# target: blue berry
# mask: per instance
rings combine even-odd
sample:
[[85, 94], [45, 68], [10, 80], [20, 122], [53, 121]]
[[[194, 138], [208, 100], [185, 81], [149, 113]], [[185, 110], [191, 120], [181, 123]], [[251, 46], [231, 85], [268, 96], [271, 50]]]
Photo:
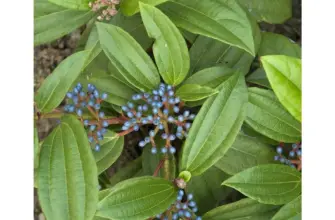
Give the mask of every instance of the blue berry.
[[172, 220], [178, 220], [179, 217], [177, 213], [174, 213], [172, 216]]
[[132, 96], [132, 100], [136, 101], [137, 99], [137, 94], [136, 94]]
[[123, 124], [125, 125], [123, 126], [130, 127], [132, 123], [130, 122], [132, 121], [127, 121]]
[[165, 133], [164, 133], [160, 136], [164, 139], [167, 139], [168, 135]]
[[130, 118], [131, 118], [135, 115], [131, 112], [127, 112], [127, 116]]
[[183, 208], [184, 210], [188, 208], [187, 204], [183, 204], [182, 206], [182, 210]]
[[167, 121], [171, 123], [174, 122], [174, 118], [171, 116], [169, 116], [167, 120], [169, 120]]
[[176, 136], [172, 134], [169, 136], [170, 141], [171, 140], [172, 141], [176, 139]]
[[290, 157], [294, 157], [295, 156], [295, 152], [294, 151], [290, 151], [289, 154]]
[[167, 101], [167, 97], [165, 96], [163, 96], [161, 100], [162, 102], [166, 102]]
[[73, 96], [73, 98], [72, 99], [75, 104], [77, 104], [79, 100], [78, 97], [79, 96]]
[[274, 158], [275, 161], [279, 160], [280, 157], [277, 155], [275, 155]]
[[81, 83], [77, 83], [76, 87], [80, 90], [82, 89], [82, 84]]
[[101, 104], [95, 104], [94, 107], [96, 110], [99, 110], [101, 106], [99, 105]]
[[179, 114], [178, 119], [180, 122], [184, 121], [184, 118], [181, 114], [180, 116]]
[[191, 123], [187, 123], [186, 122], [185, 127], [187, 130], [191, 127]]
[[158, 109], [157, 108], [153, 108], [152, 110], [153, 114], [157, 114], [158, 113]]
[[70, 112], [74, 112], [75, 110], [75, 106], [71, 105], [69, 105], [68, 110]]
[[160, 121], [160, 118], [157, 118], [153, 120], [153, 124], [156, 125], [158, 125]]
[[130, 109], [134, 108], [134, 104], [130, 102], [127, 103], [127, 104], [129, 108], [132, 108]]
[[106, 100], [108, 96], [107, 93], [102, 93], [101, 95], [101, 99], [104, 100]]
[[197, 207], [193, 207], [192, 210], [195, 214], [198, 210], [198, 208]]
[[301, 150], [299, 150], [295, 153], [299, 156], [303, 155], [302, 154]]
[[193, 120], [195, 118], [195, 114], [191, 114], [189, 117], [190, 120]]
[[184, 129], [180, 126], [177, 127], [177, 132], [182, 132], [183, 130]]
[[183, 115], [186, 119], [190, 114], [190, 112], [189, 111], [185, 111], [183, 114]]
[[[182, 200], [182, 196], [178, 195], [180, 196], [177, 196], [177, 201], [181, 201]], [[180, 209], [180, 208], [179, 207], [179, 209]]]
[[83, 121], [84, 125], [84, 126], [88, 126], [89, 122], [90, 121], [86, 119], [86, 120]]
[[[177, 209], [181, 209], [181, 204], [179, 203], [177, 203], [176, 206]], [[177, 197], [177, 201], [178, 201], [182, 200], [182, 198], [183, 197]], [[181, 199], [179, 200], [178, 199], [178, 198]]]
[[137, 108], [138, 113], [139, 112], [142, 112], [143, 110], [143, 108], [140, 104]]
[[287, 162], [286, 161], [286, 159], [282, 157], [281, 159], [280, 157], [280, 162], [283, 163]]
[[139, 129], [139, 125], [135, 124], [134, 127], [134, 131], [138, 131]]
[[153, 99], [149, 98], [147, 99], [147, 103], [151, 104], [152, 102], [152, 100]]
[[90, 128], [91, 131], [94, 131], [96, 127], [96, 125], [91, 125]]
[[103, 136], [99, 136], [98, 139], [100, 141], [104, 140], [103, 139]]
[[158, 95], [158, 91], [157, 90], [153, 90], [152, 92], [154, 95]]
[[85, 108], [87, 105], [88, 104], [84, 101], [82, 101], [81, 104], [81, 106]]
[[144, 112], [148, 111], [148, 106], [147, 105], [143, 105], [142, 108]]
[[164, 125], [160, 123], [158, 126], [160, 130], [163, 130], [164, 129]]
[[144, 141], [147, 143], [151, 142], [150, 141], [150, 138], [149, 137], [145, 137]]
[[153, 154], [156, 154], [157, 152], [157, 147], [156, 149], [155, 147], [151, 149], [151, 153]]
[[104, 134], [108, 131], [107, 130], [106, 128], [102, 128], [101, 131], [102, 134]]
[[278, 154], [282, 154], [283, 151], [282, 147], [278, 146], [276, 149], [276, 150]]
[[89, 136], [88, 139], [91, 144], [94, 140], [95, 139], [91, 136]]
[[150, 94], [146, 93], [143, 94], [144, 98], [146, 98], [146, 99], [150, 97]]
[[128, 107], [126, 106], [122, 106], [121, 109], [125, 112], [129, 111]]
[[97, 131], [97, 135], [98, 137], [102, 137], [102, 135], [101, 131]]
[[169, 104], [175, 104], [175, 99], [173, 98], [169, 98], [168, 101]]
[[186, 218], [190, 218], [191, 217], [191, 213], [188, 211], [184, 211], [184, 215]]
[[124, 125], [122, 126], [122, 130], [124, 130], [124, 131], [129, 129], [129, 127]]
[[73, 90], [73, 93], [78, 94], [79, 92], [78, 88], [75, 87]]
[[144, 141], [140, 141], [139, 144], [140, 147], [144, 147], [146, 143]]
[[71, 99], [73, 96], [74, 95], [70, 92], [69, 92], [66, 94], [67, 98]]
[[161, 153], [165, 153], [163, 154], [167, 153], [167, 148], [163, 147], [161, 150]]
[[81, 91], [79, 94], [80, 97], [85, 97], [86, 93], [85, 95], [85, 92]]
[[77, 111], [76, 112], [79, 117], [81, 117], [83, 112], [82, 111], [81, 109], [77, 109]]
[[155, 136], [155, 134], [154, 130], [150, 130], [149, 133], [150, 136], [153, 137]]
[[199, 216], [197, 216], [195, 220], [201, 220], [203, 219]]
[[184, 215], [184, 214], [183, 210], [179, 210], [178, 213], [179, 217], [183, 217]]
[[134, 124], [138, 121], [134, 118], [133, 118], [130, 120], [132, 124]]
[[180, 98], [178, 97], [176, 97], [175, 100], [175, 104], [179, 103], [180, 102]]
[[183, 196], [184, 195], [184, 191], [182, 190], [178, 190], [178, 194], [179, 196]]
[[158, 90], [158, 94], [161, 96], [164, 96], [164, 90], [160, 90], [162, 89]]
[[174, 91], [173, 90], [169, 90], [168, 92], [168, 96], [173, 96], [174, 95]]
[[99, 118], [104, 118], [105, 116], [104, 112], [99, 112]]
[[109, 125], [108, 121], [104, 120], [102, 123], [103, 128], [104, 127], [108, 127]]
[[292, 144], [292, 148], [294, 149], [298, 148], [298, 145], [296, 144]]
[[179, 113], [179, 107], [175, 106], [174, 105], [173, 110], [175, 113]]
[[160, 219], [162, 215], [163, 214], [159, 214], [155, 216], [157, 217], [155, 218], [159, 218]]
[[172, 86], [171, 85], [167, 85], [166, 89], [169, 90], [173, 89], [172, 88]]
[[137, 118], [139, 118], [143, 115], [142, 114], [141, 112], [137, 112], [136, 115]]
[[182, 133], [178, 132], [177, 131], [176, 136], [180, 139], [182, 139], [183, 136]]
[[172, 154], [173, 154], [177, 151], [176, 150], [174, 147], [170, 146], [169, 148], [169, 152]]
[[88, 105], [93, 107], [94, 106], [94, 102], [91, 98], [91, 100], [89, 100]]
[[143, 124], [147, 124], [148, 122], [148, 120], [146, 118], [142, 118], [141, 121]]
[[195, 207], [196, 205], [197, 204], [193, 201], [190, 201], [188, 205], [191, 207]]
[[168, 115], [169, 111], [168, 109], [164, 109], [163, 112], [164, 115]]
[[101, 145], [97, 144], [95, 146], [95, 151], [98, 152], [100, 151], [100, 146]]
[[93, 94], [95, 98], [99, 99], [97, 98], [99, 98], [99, 94], [98, 90], [94, 90]]
[[192, 200], [193, 198], [193, 194], [188, 194], [187, 198], [188, 200]]

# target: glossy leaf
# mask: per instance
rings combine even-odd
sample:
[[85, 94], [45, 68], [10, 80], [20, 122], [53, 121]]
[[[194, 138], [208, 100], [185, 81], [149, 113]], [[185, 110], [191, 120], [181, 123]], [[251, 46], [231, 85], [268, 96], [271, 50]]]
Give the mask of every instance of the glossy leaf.
[[268, 145], [262, 143], [256, 139], [242, 134], [240, 133], [237, 137], [235, 141], [224, 156], [215, 164], [218, 168], [227, 173], [233, 175], [246, 169], [257, 165], [264, 164], [275, 163], [274, 158], [276, 152]]
[[104, 139], [100, 142], [101, 148], [99, 152], [93, 152], [94, 157], [97, 164], [98, 171], [98, 175], [104, 171], [112, 165], [118, 158], [120, 156], [123, 149], [124, 141], [124, 136], [120, 137], [116, 135], [117, 134], [113, 132], [108, 130], [106, 134], [104, 135]]
[[198, 209], [197, 215], [201, 215], [218, 205], [220, 201], [224, 200], [232, 191], [232, 189], [228, 187], [223, 187], [219, 185], [230, 176], [214, 166], [213, 166], [206, 171], [202, 175], [193, 177], [191, 179], [188, 183], [187, 188], [188, 193], [192, 193], [194, 195], [194, 199], [197, 204]]
[[60, 10], [60, 9], [55, 9], [55, 11], [51, 11], [51, 13], [41, 16], [35, 17], [34, 22], [34, 45], [36, 46], [42, 44], [51, 42], [73, 31], [86, 23], [96, 15], [90, 11], [78, 11], [70, 9], [65, 8]]
[[89, 4], [90, 0], [47, 0], [53, 3], [64, 7], [67, 8], [78, 10], [90, 10]]
[[262, 32], [262, 39], [258, 53], [259, 56], [272, 55], [284, 55], [299, 58], [301, 58], [301, 49], [299, 45], [295, 43], [290, 39], [283, 35], [269, 32]]
[[139, 2], [141, 2], [150, 5], [154, 6], [162, 3], [168, 1], [166, 0], [122, 0], [121, 3], [120, 8], [122, 13], [128, 16], [131, 16], [138, 12], [139, 12]]
[[142, 19], [149, 36], [150, 37], [155, 39], [153, 46], [153, 51], [156, 63], [158, 67], [161, 76], [166, 83], [172, 85], [178, 85], [184, 80], [188, 73], [190, 65], [190, 60], [187, 46], [185, 41], [182, 35], [178, 29], [171, 21], [168, 17], [155, 7], [141, 3], [140, 8]]
[[287, 20], [292, 16], [292, 1], [290, 0], [238, 0], [239, 3], [247, 10], [259, 21], [263, 21], [274, 24], [279, 24], [283, 23]]
[[197, 84], [202, 86], [206, 86], [215, 89], [237, 71], [225, 66], [215, 66], [217, 67], [212, 67], [201, 70], [192, 75], [183, 82], [183, 84]]
[[186, 170], [191, 172], [192, 176], [199, 175], [216, 163], [227, 151], [234, 141], [240, 129], [245, 117], [245, 113], [247, 102], [247, 91], [243, 75], [238, 73], [233, 75], [218, 87], [219, 93], [207, 99], [197, 115], [194, 121], [184, 145], [183, 148], [181, 160], [181, 171]]
[[68, 115], [61, 118], [61, 122], [45, 140], [41, 149], [40, 162], [38, 173], [38, 194], [40, 203], [44, 214], [48, 220], [57, 220], [62, 219], [66, 220], [81, 219], [91, 220], [96, 210], [96, 206], [98, 201], [98, 189], [97, 168], [91, 150], [86, 133], [80, 121], [73, 116]]
[[265, 72], [263, 68], [259, 68], [257, 69], [249, 75], [248, 75], [246, 79], [247, 81], [248, 82], [261, 86], [271, 89], [271, 86], [269, 82]]
[[256, 131], [263, 135], [275, 140], [279, 142], [294, 143], [301, 140], [301, 124], [292, 116], [287, 112], [277, 99], [273, 92], [266, 90], [254, 87], [248, 89], [249, 93], [249, 101], [247, 111], [247, 116], [245, 122]]
[[214, 89], [211, 88], [207, 86], [203, 86], [196, 84], [185, 84], [178, 88], [176, 92], [176, 96], [180, 97], [182, 101], [197, 101], [211, 96], [218, 93], [218, 90]]
[[196, 37], [196, 39], [190, 50], [190, 58], [191, 62], [190, 73], [191, 75], [203, 69], [219, 65], [220, 66], [225, 65], [223, 66], [229, 67], [236, 70], [239, 70], [245, 74], [248, 73], [252, 62], [254, 58], [253, 56], [241, 49], [221, 42], [214, 39], [203, 36]]
[[122, 181], [130, 178], [135, 176], [142, 168], [142, 157], [140, 157], [135, 160], [130, 162], [124, 167], [117, 171], [109, 180], [111, 186], [113, 186], [118, 183]]
[[256, 200], [261, 203], [278, 205], [287, 203], [291, 201], [301, 194], [301, 173], [295, 169], [291, 167], [286, 165], [268, 164], [269, 165], [261, 165], [247, 169], [241, 172], [236, 174], [230, 178], [223, 182], [222, 186], [223, 185], [229, 186], [237, 190], [248, 197]]
[[139, 177], [126, 180], [119, 183], [114, 186], [111, 191], [104, 199], [99, 202], [96, 215], [102, 217], [113, 219], [125, 219], [130, 220], [145, 219], [163, 212], [174, 202], [177, 196], [177, 189], [170, 181], [160, 178], [148, 176], [143, 177]]
[[215, 0], [209, 0], [205, 1], [201, 0], [185, 0], [181, 1], [173, 0], [163, 4], [161, 8], [177, 26], [194, 33], [213, 38], [223, 42], [240, 48], [255, 56], [258, 49], [260, 38], [260, 32], [256, 23], [240, 5], [236, 1], [222, 0], [219, 1]]
[[269, 55], [261, 57], [261, 61], [271, 85], [275, 93], [279, 100], [282, 104], [297, 120], [301, 121], [301, 82], [302, 73], [301, 64], [301, 59], [280, 55]]
[[278, 210], [279, 206], [264, 204], [262, 204], [254, 200], [247, 198], [238, 201], [226, 205], [220, 206], [208, 212], [203, 216], [203, 220], [270, 220], [274, 213]]
[[107, 56], [111, 62], [128, 82], [140, 90], [147, 91], [156, 87], [159, 83], [159, 75], [155, 66], [152, 60], [135, 40], [126, 32], [120, 28], [113, 25], [106, 24], [102, 23], [97, 23], [98, 32], [101, 46]]
[[298, 196], [297, 198], [283, 206], [275, 215], [271, 220], [300, 220], [301, 218], [301, 196]]
[[47, 77], [37, 92], [35, 99], [38, 108], [41, 112], [45, 113], [50, 112], [59, 105], [64, 98], [73, 83], [77, 78], [85, 66], [88, 59], [91, 51], [83, 51], [75, 53], [68, 57], [63, 61], [59, 64], [52, 74]]

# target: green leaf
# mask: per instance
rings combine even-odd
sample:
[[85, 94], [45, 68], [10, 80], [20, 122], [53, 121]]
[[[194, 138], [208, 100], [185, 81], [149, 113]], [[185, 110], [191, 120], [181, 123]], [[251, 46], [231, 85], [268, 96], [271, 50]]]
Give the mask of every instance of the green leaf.
[[263, 32], [262, 35], [262, 39], [258, 53], [259, 56], [272, 55], [284, 55], [299, 58], [301, 58], [301, 49], [299, 45], [295, 43], [290, 39], [283, 35], [269, 32]]
[[271, 85], [275, 93], [279, 100], [282, 104], [297, 120], [301, 121], [301, 80], [302, 74], [301, 63], [301, 59], [286, 56], [282, 55], [270, 55], [261, 57], [261, 61]]
[[190, 65], [190, 60], [187, 46], [185, 41], [182, 35], [178, 29], [171, 21], [168, 17], [155, 7], [141, 3], [140, 6], [141, 15], [149, 37], [154, 38], [153, 51], [156, 63], [158, 67], [160, 74], [165, 82], [171, 85], [178, 85], [184, 80], [188, 73]]
[[104, 139], [100, 142], [101, 148], [102, 149], [98, 152], [93, 152], [94, 157], [97, 164], [98, 171], [98, 175], [104, 171], [112, 165], [118, 158], [120, 156], [123, 149], [124, 142], [124, 138], [123, 136], [121, 137], [117, 136], [117, 134], [113, 132], [108, 130], [106, 134], [104, 135]]
[[38, 193], [39, 199], [43, 212], [48, 220], [62, 220], [85, 219], [89, 220], [93, 218], [98, 200], [98, 188], [97, 169], [88, 140], [86, 133], [81, 123], [75, 116], [68, 115], [61, 118], [61, 122], [45, 140], [41, 149], [40, 164], [38, 171]]
[[268, 80], [265, 72], [263, 68], [259, 68], [257, 69], [249, 75], [248, 75], [246, 79], [247, 81], [248, 82], [265, 87], [271, 89], [271, 86]]
[[270, 205], [258, 203], [257, 201], [247, 198], [238, 201], [226, 205], [220, 206], [208, 212], [203, 216], [203, 220], [269, 220], [275, 213], [279, 206]]
[[216, 163], [227, 151], [234, 141], [240, 129], [245, 117], [247, 102], [247, 90], [243, 75], [237, 72], [224, 82], [218, 89], [220, 90], [218, 94], [208, 98], [200, 110], [194, 121], [184, 145], [181, 160], [181, 171], [186, 170], [191, 172], [192, 176], [199, 175]]
[[44, 113], [50, 112], [60, 104], [73, 83], [77, 78], [87, 63], [86, 63], [91, 51], [82, 51], [73, 54], [60, 63], [54, 71], [45, 80], [37, 92], [35, 99], [37, 106], [40, 111]]
[[[142, 157], [142, 162], [143, 174], [146, 175], [152, 176], [154, 173], [158, 165], [162, 159], [166, 158], [164, 154], [157, 154], [153, 155], [151, 152], [151, 148], [148, 146], [143, 150]], [[176, 162], [175, 157], [171, 154], [169, 154], [167, 160], [164, 160], [164, 163], [162, 167], [159, 171], [157, 176], [160, 177], [167, 179], [172, 180], [176, 177]], [[163, 140], [159, 140], [161, 141], [155, 141], [158, 147], [163, 146], [165, 141]], [[168, 167], [168, 170], [165, 168]]]
[[279, 142], [269, 138], [259, 133], [252, 128], [248, 125], [245, 122], [242, 126], [241, 132], [246, 135], [251, 137], [255, 138], [261, 142], [264, 143], [272, 145], [278, 145], [279, 143]]
[[153, 89], [158, 85], [160, 80], [159, 75], [155, 66], [152, 60], [135, 40], [126, 32], [120, 28], [113, 25], [106, 24], [102, 23], [97, 23], [97, 25], [101, 46], [107, 56], [112, 63], [118, 70], [127, 81], [135, 87], [143, 91], [147, 91]]
[[185, 0], [181, 1], [173, 0], [163, 4], [161, 8], [176, 25], [191, 32], [209, 37], [240, 48], [255, 56], [259, 46], [260, 37], [260, 32], [255, 20], [251, 19], [247, 12], [235, 1], [225, 0], [209, 0], [205, 1], [201, 0]]
[[283, 206], [275, 215], [271, 220], [300, 220], [301, 218], [301, 195], [297, 197], [297, 198]]
[[139, 2], [141, 2], [150, 5], [154, 6], [162, 3], [168, 1], [166, 0], [122, 0], [120, 6], [121, 12], [127, 16], [131, 16], [138, 12], [139, 12]]
[[172, 182], [161, 178], [146, 176], [144, 177], [140, 177], [129, 179], [119, 183], [113, 187], [110, 193], [103, 200], [99, 202], [96, 215], [102, 217], [113, 219], [123, 219], [132, 220], [145, 219], [156, 215], [166, 210], [175, 200], [177, 196], [177, 189]]
[[90, 10], [89, 4], [90, 0], [47, 0], [57, 5], [62, 6], [66, 8], [78, 10]]
[[262, 164], [266, 164], [275, 163], [274, 158], [276, 152], [272, 150], [270, 146], [262, 143], [256, 139], [242, 134], [240, 133], [233, 144], [226, 153], [215, 165], [217, 167], [228, 174], [233, 175], [246, 169], [255, 166]]
[[287, 112], [277, 99], [273, 92], [266, 90], [254, 87], [248, 89], [249, 93], [249, 101], [247, 111], [247, 116], [245, 122], [256, 131], [263, 135], [275, 140], [279, 142], [294, 143], [301, 140], [301, 124], [293, 117]]
[[198, 36], [197, 34], [194, 34], [186, 30], [182, 29], [180, 29], [181, 32], [184, 37], [189, 43], [193, 44]]
[[183, 82], [183, 84], [197, 84], [202, 86], [206, 86], [215, 89], [237, 71], [225, 66], [215, 66], [217, 67], [212, 67], [201, 70], [192, 75]]
[[110, 185], [113, 186], [118, 183], [122, 181], [130, 178], [135, 176], [142, 168], [142, 157], [140, 157], [135, 160], [130, 162], [127, 166], [122, 168], [115, 173], [109, 180], [110, 181]]
[[206, 171], [202, 175], [193, 177], [187, 185], [187, 191], [194, 195], [194, 199], [197, 204], [198, 209], [197, 215], [201, 215], [218, 205], [220, 201], [224, 200], [232, 191], [230, 188], [221, 186], [219, 185], [230, 176], [213, 166]]
[[287, 20], [292, 16], [292, 1], [290, 0], [238, 0], [239, 3], [244, 7], [259, 21], [263, 21], [274, 24], [279, 24], [283, 23]]
[[219, 65], [229, 67], [235, 70], [239, 70], [245, 74], [248, 73], [252, 62], [254, 58], [253, 56], [241, 49], [229, 45], [213, 39], [202, 36], [196, 37], [196, 39], [190, 50], [190, 59], [191, 65], [190, 70], [190, 74], [193, 74], [198, 71], [207, 68]]
[[34, 123], [34, 167], [35, 169], [38, 168], [39, 164], [39, 157], [40, 147], [38, 133], [37, 127], [36, 127]]
[[211, 96], [218, 93], [218, 90], [216, 90], [206, 86], [202, 86], [197, 84], [185, 84], [178, 88], [176, 92], [176, 96], [180, 97], [182, 101], [197, 101]]
[[250, 198], [254, 199], [261, 203], [278, 205], [287, 203], [291, 201], [301, 194], [301, 173], [297, 171], [297, 170], [286, 165], [269, 164], [267, 165], [261, 165], [247, 169], [241, 172], [236, 174], [221, 184], [224, 185], [229, 186], [239, 191]]
[[34, 18], [39, 17], [53, 13], [58, 12], [66, 9], [64, 8], [49, 2], [48, 0], [34, 0]]
[[52, 11], [48, 14], [34, 18], [34, 46], [42, 44], [51, 42], [65, 35], [70, 33], [79, 27], [83, 25], [89, 21], [89, 20], [95, 16], [95, 13], [90, 11], [78, 11], [70, 9], [58, 9]]

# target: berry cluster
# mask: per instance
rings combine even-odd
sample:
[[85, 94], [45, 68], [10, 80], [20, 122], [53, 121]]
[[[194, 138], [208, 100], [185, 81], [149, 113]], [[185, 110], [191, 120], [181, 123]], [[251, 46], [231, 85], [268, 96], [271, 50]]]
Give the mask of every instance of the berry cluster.
[[203, 219], [199, 216], [195, 216], [197, 215], [195, 214], [198, 210], [196, 203], [193, 199], [193, 194], [189, 194], [187, 195], [181, 188], [178, 192], [177, 200], [176, 201], [168, 210], [163, 213], [156, 216], [156, 219], [169, 219], [169, 216], [172, 216], [172, 220], [185, 219], [192, 219], [199, 220]]
[[120, 0], [97, 0], [93, 2], [89, 2], [89, 6], [92, 10], [92, 11], [96, 12], [102, 8], [104, 8], [101, 12], [101, 14], [96, 18], [101, 21], [105, 19], [107, 21], [111, 19], [111, 17], [112, 17], [118, 13], [116, 6], [117, 5], [120, 3]]
[[[159, 146], [161, 153], [165, 154], [168, 153], [174, 154], [176, 152], [176, 148], [170, 143], [177, 138], [182, 139], [183, 137], [187, 137], [187, 133], [191, 126], [190, 121], [194, 119], [195, 115], [186, 110], [177, 116], [176, 114], [181, 112], [181, 108], [183, 105], [179, 97], [176, 97], [172, 86], [161, 83], [158, 89], [154, 90], [150, 93], [134, 94], [132, 100], [137, 102], [139, 104], [135, 104], [129, 101], [122, 109], [123, 113], [127, 116], [127, 121], [122, 125], [122, 130], [126, 133], [139, 130], [140, 126], [145, 125], [154, 125], [154, 129], [149, 131], [149, 135], [139, 142], [139, 146], [142, 148], [150, 143], [152, 147], [151, 150], [152, 154], [156, 154], [158, 152], [155, 140], [159, 132], [162, 139], [166, 140], [165, 146]], [[174, 127], [169, 127], [169, 125], [174, 125]]]
[[292, 149], [289, 152], [288, 157], [286, 157], [283, 155], [284, 151], [283, 146], [284, 148], [284, 144], [282, 143], [278, 146], [277, 146], [276, 150], [278, 154], [274, 158], [275, 161], [279, 161], [284, 164], [288, 165], [299, 170], [301, 170], [301, 157], [302, 153], [301, 148], [301, 143], [296, 143], [291, 145]]
[[[99, 141], [103, 140], [104, 134], [108, 131], [106, 129], [109, 125], [108, 121], [105, 118], [104, 112], [100, 111], [101, 105], [100, 107], [101, 102], [107, 98], [107, 94], [105, 93], [99, 94], [99, 92], [94, 85], [88, 83], [87, 92], [84, 91], [82, 86], [79, 82], [74, 89], [66, 94], [67, 98], [72, 101], [72, 104], [66, 104], [63, 111], [71, 113], [76, 112], [76, 113], [85, 127], [88, 128], [88, 139], [95, 151], [100, 151], [100, 146]], [[83, 119], [83, 113], [86, 108], [95, 118], [94, 120]]]

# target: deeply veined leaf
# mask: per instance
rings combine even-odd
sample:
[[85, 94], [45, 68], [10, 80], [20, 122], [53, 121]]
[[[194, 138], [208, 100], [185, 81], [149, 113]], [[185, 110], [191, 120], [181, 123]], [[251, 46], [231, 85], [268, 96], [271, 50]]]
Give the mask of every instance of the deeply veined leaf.
[[208, 98], [200, 110], [194, 121], [184, 145], [181, 160], [181, 171], [186, 170], [191, 172], [192, 176], [199, 175], [217, 162], [226, 152], [233, 143], [240, 129], [245, 117], [245, 113], [248, 98], [247, 95], [247, 91], [243, 75], [239, 73], [235, 73], [220, 86], [217, 88], [220, 90], [218, 94]]
[[190, 50], [190, 63], [191, 61], [190, 73], [191, 75], [203, 69], [219, 65], [220, 66], [225, 65], [223, 66], [229, 67], [235, 70], [239, 70], [245, 74], [249, 72], [250, 67], [254, 57], [245, 51], [241, 49], [227, 44], [214, 39], [203, 36], [196, 37], [196, 39]]
[[279, 206], [264, 204], [262, 204], [254, 200], [247, 198], [238, 201], [226, 205], [220, 206], [208, 212], [203, 216], [203, 220], [270, 220], [274, 213], [278, 210]]
[[249, 75], [247, 77], [247, 82], [250, 82], [255, 84], [258, 85], [271, 89], [271, 86], [269, 82], [265, 72], [263, 68], [259, 68], [257, 69]]
[[205, 98], [209, 97], [219, 92], [217, 90], [207, 86], [203, 86], [196, 84], [185, 84], [178, 88], [176, 92], [176, 96], [180, 97], [182, 101], [196, 101], [201, 100]]
[[287, 112], [277, 99], [273, 92], [266, 90], [253, 87], [248, 89], [249, 93], [249, 101], [247, 111], [247, 116], [245, 122], [256, 131], [266, 136], [279, 142], [294, 143], [301, 140], [301, 124], [292, 116]]
[[135, 87], [143, 91], [147, 91], [152, 89], [156, 87], [159, 83], [160, 79], [156, 67], [151, 59], [137, 42], [126, 32], [120, 28], [113, 25], [101, 23], [97, 23], [98, 32], [101, 46], [107, 56], [111, 62], [118, 70], [122, 74], [125, 79]]
[[283, 206], [275, 215], [271, 220], [300, 220], [301, 218], [301, 195], [295, 199]]
[[174, 202], [177, 196], [177, 189], [170, 181], [160, 178], [148, 176], [143, 177], [139, 177], [126, 180], [119, 183], [114, 186], [111, 191], [104, 199], [99, 202], [96, 215], [102, 217], [118, 220], [124, 219], [131, 220], [146, 219], [163, 212]]
[[287, 203], [291, 201], [301, 194], [301, 174], [295, 169], [291, 167], [286, 165], [269, 164], [267, 165], [261, 165], [247, 169], [241, 172], [236, 174], [230, 178], [223, 182], [222, 186], [223, 185], [229, 186], [239, 191], [250, 198], [254, 199], [261, 203], [278, 205]]
[[259, 28], [256, 23], [240, 5], [234, 0], [209, 0], [205, 1], [201, 0], [185, 0], [181, 1], [177, 0], [172, 0], [164, 4], [160, 7], [176, 25], [191, 32], [209, 37], [240, 48], [255, 56], [259, 46], [260, 36]]
[[166, 0], [122, 0], [121, 3], [120, 8], [122, 13], [128, 16], [131, 16], [138, 12], [139, 12], [139, 2], [141, 2], [150, 5], [154, 6], [162, 3], [168, 1]]
[[124, 167], [117, 171], [109, 180], [111, 186], [113, 186], [118, 183], [124, 180], [134, 177], [142, 168], [142, 157], [140, 157], [133, 161], [132, 161]]
[[64, 9], [59, 8], [56, 12], [56, 9], [50, 13], [39, 17], [35, 17], [34, 22], [34, 44], [35, 46], [46, 43], [51, 42], [69, 33], [88, 22], [92, 18], [95, 16], [94, 12], [88, 11], [78, 11], [64, 8]]
[[202, 86], [206, 86], [215, 89], [237, 71], [225, 66], [215, 66], [217, 67], [212, 67], [201, 70], [192, 75], [183, 82], [183, 84], [197, 84]]
[[239, 3], [244, 7], [259, 21], [263, 21], [274, 24], [279, 24], [283, 23], [287, 20], [292, 16], [292, 1], [290, 0], [238, 0]]
[[48, 220], [57, 220], [61, 219], [68, 220], [79, 219], [88, 220], [92, 219], [96, 210], [96, 206], [98, 201], [98, 187], [97, 170], [85, 130], [80, 122], [75, 116], [68, 115], [61, 118], [61, 122], [45, 140], [41, 149], [40, 162], [38, 173], [38, 194], [43, 212]]
[[259, 56], [272, 55], [284, 55], [299, 58], [301, 58], [301, 47], [285, 36], [280, 34], [276, 34], [271, 32], [262, 32], [262, 38], [260, 46], [258, 53]]
[[276, 153], [270, 146], [262, 143], [256, 139], [242, 134], [240, 133], [233, 144], [226, 153], [215, 165], [217, 167], [228, 174], [233, 175], [248, 168], [262, 164], [274, 163], [274, 157]]
[[64, 7], [67, 8], [78, 10], [90, 10], [89, 3], [92, 0], [47, 0], [53, 3]]
[[149, 37], [154, 38], [153, 51], [156, 63], [158, 67], [161, 76], [166, 83], [174, 86], [180, 84], [184, 80], [188, 73], [190, 65], [190, 60], [187, 46], [185, 41], [182, 35], [176, 26], [172, 23], [170, 19], [158, 9], [152, 6], [146, 4], [140, 3], [140, 9], [142, 18]]
[[201, 215], [208, 211], [212, 208], [218, 205], [220, 201], [224, 200], [232, 191], [232, 189], [228, 187], [223, 187], [219, 185], [230, 176], [214, 166], [213, 166], [199, 176], [195, 176], [191, 178], [187, 185], [187, 192], [194, 194], [194, 200], [197, 204], [198, 210], [197, 215]]
[[77, 78], [87, 63], [86, 63], [91, 51], [89, 50], [75, 53], [68, 57], [63, 61], [59, 64], [52, 74], [47, 77], [37, 92], [35, 99], [38, 108], [41, 112], [46, 113], [51, 111], [59, 105], [64, 98], [73, 83]]
[[271, 85], [275, 93], [279, 100], [282, 104], [297, 120], [301, 121], [301, 80], [302, 74], [301, 63], [301, 59], [286, 56], [282, 55], [270, 55], [261, 57], [261, 61]]
[[98, 171], [98, 175], [104, 171], [112, 165], [118, 158], [121, 154], [121, 153], [123, 149], [124, 139], [123, 135], [122, 137], [117, 136], [117, 134], [113, 132], [108, 130], [106, 134], [104, 135], [104, 139], [100, 142], [101, 148], [99, 152], [93, 152], [94, 157], [97, 164]]

